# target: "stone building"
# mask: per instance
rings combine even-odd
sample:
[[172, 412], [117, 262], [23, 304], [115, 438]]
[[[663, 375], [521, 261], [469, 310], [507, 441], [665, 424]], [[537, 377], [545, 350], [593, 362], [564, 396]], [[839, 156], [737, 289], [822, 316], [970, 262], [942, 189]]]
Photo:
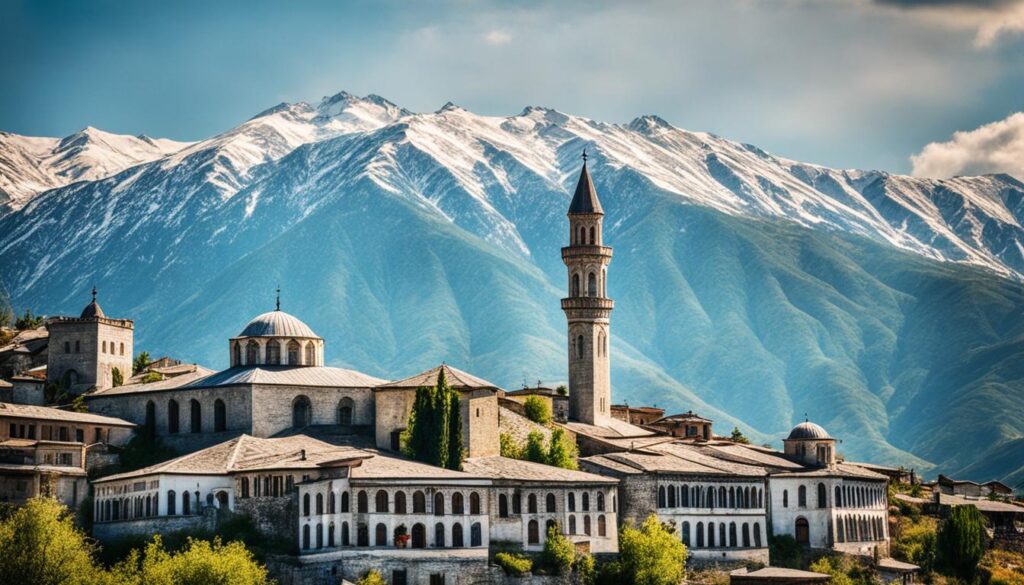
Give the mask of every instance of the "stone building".
[[648, 425], [662, 418], [664, 414], [664, 409], [649, 406], [631, 407], [627, 404], [613, 404], [611, 408], [611, 415], [615, 418], [636, 425]]
[[47, 320], [46, 325], [49, 335], [47, 354], [47, 382], [53, 384], [60, 384], [68, 393], [77, 395], [91, 389], [103, 389], [113, 386], [116, 375], [126, 379], [132, 374], [134, 324], [131, 320], [107, 318], [96, 299], [97, 292], [94, 287], [91, 300], [78, 317], [56, 317]]
[[712, 421], [688, 411], [688, 412], [659, 418], [648, 425], [674, 437], [698, 440], [709, 440], [713, 437], [712, 430]]
[[110, 459], [104, 456], [107, 445], [121, 446], [130, 439], [134, 425], [126, 421], [92, 414], [61, 410], [47, 407], [0, 403], [0, 502], [20, 503], [39, 495], [51, 495], [74, 509], [87, 494], [88, 484], [85, 474], [95, 466], [101, 466]]

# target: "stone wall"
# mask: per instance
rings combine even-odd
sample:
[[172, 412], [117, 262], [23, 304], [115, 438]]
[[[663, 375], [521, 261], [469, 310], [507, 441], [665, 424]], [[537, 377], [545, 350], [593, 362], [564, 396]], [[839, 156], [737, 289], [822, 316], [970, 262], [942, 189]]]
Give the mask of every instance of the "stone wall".
[[44, 385], [43, 381], [18, 379], [12, 381], [12, 397], [11, 401], [16, 404], [21, 404], [41, 406], [45, 404]]
[[[147, 403], [153, 402], [156, 434], [163, 437], [174, 437], [170, 430], [170, 403], [173, 399], [178, 406], [178, 435], [191, 434], [191, 400], [197, 400], [200, 406], [200, 434], [215, 434], [215, 401], [219, 399], [224, 402], [226, 431], [245, 432], [251, 432], [250, 393], [247, 386], [225, 386], [227, 387], [163, 390], [130, 394], [98, 395], [87, 399], [90, 411], [100, 414], [122, 418], [141, 426], [146, 424]], [[214, 443], [205, 442], [204, 447]]]
[[202, 515], [172, 516], [156, 516], [144, 519], [136, 519], [128, 521], [97, 523], [93, 525], [92, 536], [102, 543], [110, 543], [128, 537], [147, 537], [158, 534], [167, 534], [177, 532], [215, 531], [217, 518], [215, 509], [206, 509]]
[[338, 425], [338, 407], [343, 398], [352, 399], [352, 424], [358, 426], [372, 425], [374, 421], [373, 391], [368, 388], [341, 388], [286, 386], [267, 386], [253, 385], [252, 390], [252, 435], [259, 437], [269, 437], [293, 426], [293, 403], [300, 395], [309, 398], [312, 409], [312, 425]]
[[249, 517], [260, 531], [266, 535], [290, 539], [294, 542], [294, 536], [298, 531], [298, 524], [299, 512], [296, 495], [292, 493], [281, 497], [261, 497], [235, 498], [235, 512]]
[[389, 389], [374, 392], [376, 428], [376, 448], [390, 450], [392, 445], [391, 440], [392, 432], [403, 430], [407, 427], [408, 419], [415, 397], [415, 389]]
[[[62, 381], [67, 372], [74, 371], [77, 375], [78, 383], [69, 388], [70, 393], [78, 394], [92, 387], [107, 388], [112, 387], [112, 369], [119, 368], [125, 380], [131, 376], [133, 349], [133, 330], [130, 322], [105, 319], [97, 320], [83, 320], [71, 319], [53, 321], [48, 324], [49, 338], [47, 369], [48, 379], [53, 382]], [[106, 342], [107, 351], [102, 351]], [[123, 343], [124, 351], [120, 351]]]
[[464, 393], [460, 398], [461, 415], [463, 424], [464, 447], [468, 452], [468, 457], [478, 457], [495, 456], [500, 454], [500, 441], [498, 396], [490, 390], [479, 390], [472, 393]]
[[[372, 569], [379, 571], [387, 582], [393, 582], [394, 571], [405, 571], [407, 585], [429, 585], [431, 574], [445, 575], [445, 585], [483, 585], [498, 582], [491, 578], [499, 575], [488, 564], [488, 551], [484, 549], [441, 550], [419, 549], [351, 549], [304, 555], [297, 559], [293, 557], [277, 557], [268, 559], [268, 568], [281, 585], [337, 585], [343, 578], [355, 582]], [[522, 580], [508, 582], [525, 585]]]

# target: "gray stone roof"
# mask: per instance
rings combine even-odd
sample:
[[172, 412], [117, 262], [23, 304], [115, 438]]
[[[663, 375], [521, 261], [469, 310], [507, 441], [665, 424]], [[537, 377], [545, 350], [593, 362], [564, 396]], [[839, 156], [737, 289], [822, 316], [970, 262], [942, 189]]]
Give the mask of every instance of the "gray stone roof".
[[259, 366], [234, 367], [194, 381], [183, 386], [182, 389], [254, 384], [265, 385], [287, 385], [292, 386], [372, 388], [380, 385], [386, 381], [357, 371], [331, 367], [291, 366]]
[[[113, 387], [95, 391], [87, 395], [87, 398], [102, 397], [177, 389], [212, 375], [216, 371], [197, 365], [188, 365], [190, 372], [167, 377], [162, 380], [146, 383], [141, 382], [145, 374], [134, 376], [129, 379], [129, 383], [117, 387]], [[180, 369], [185, 366], [176, 366]]]
[[904, 573], [905, 572], [915, 572], [921, 569], [919, 566], [909, 563], [904, 562], [891, 558], [882, 558], [877, 561], [877, 566], [879, 569]]
[[1006, 512], [1024, 515], [1024, 506], [996, 500], [991, 500], [980, 498], [970, 498], [958, 495], [939, 493], [938, 496], [940, 505], [953, 507], [967, 505], [972, 505], [982, 512]]
[[470, 458], [464, 461], [463, 467], [467, 472], [488, 477], [495, 480], [510, 480], [519, 482], [594, 484], [614, 484], [618, 481], [608, 477], [580, 471], [567, 469], [526, 461], [519, 460], [498, 456]]
[[362, 451], [372, 456], [351, 470], [351, 478], [356, 485], [361, 480], [369, 481], [380, 480], [417, 480], [423, 482], [433, 482], [457, 480], [486, 480], [487, 478], [467, 468], [463, 471], [451, 470], [433, 466], [403, 458], [383, 455], [374, 451]]
[[790, 433], [787, 440], [826, 439], [832, 439], [822, 426], [806, 421], [795, 426]]
[[810, 468], [794, 471], [789, 471], [773, 474], [777, 477], [841, 477], [854, 479], [875, 480], [888, 480], [887, 476], [877, 473], [856, 465], [842, 463], [838, 463], [832, 467], [814, 468]]
[[577, 434], [600, 439], [613, 439], [637, 437], [655, 436], [654, 432], [642, 428], [620, 420], [609, 417], [603, 425], [592, 425], [575, 421], [570, 421], [561, 425], [569, 430]]
[[88, 413], [84, 413], [48, 407], [6, 403], [0, 402], [0, 417], [14, 417], [53, 421], [128, 427], [135, 427], [133, 423], [117, 418]]
[[574, 195], [568, 211], [569, 214], [603, 214], [603, 211], [587, 167], [586, 160], [584, 162]]
[[237, 337], [241, 338], [248, 337], [272, 337], [319, 338], [310, 327], [299, 319], [289, 314], [279, 310], [274, 310], [257, 316], [251, 320]]
[[0, 388], [12, 388], [13, 386], [12, 384], [2, 379], [0, 379]]
[[783, 453], [775, 450], [736, 443], [731, 442], [714, 442], [700, 446], [703, 452], [712, 456], [747, 464], [760, 465], [781, 470], [802, 470], [804, 466], [785, 457]]
[[809, 580], [818, 581], [831, 579], [830, 575], [821, 573], [800, 570], [780, 567], [765, 567], [748, 573], [746, 569], [734, 571], [729, 574], [733, 575], [768, 580]]
[[432, 387], [436, 385], [439, 372], [444, 369], [447, 382], [450, 387], [462, 390], [487, 389], [492, 390], [500, 390], [498, 386], [488, 381], [446, 364], [441, 365], [405, 379], [393, 382], [379, 384], [377, 389], [388, 390], [386, 389]]

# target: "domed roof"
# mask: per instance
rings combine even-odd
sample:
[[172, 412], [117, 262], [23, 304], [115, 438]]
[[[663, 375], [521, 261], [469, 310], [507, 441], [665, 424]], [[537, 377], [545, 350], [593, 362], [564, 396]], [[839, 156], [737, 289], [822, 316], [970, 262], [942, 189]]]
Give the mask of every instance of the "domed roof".
[[247, 324], [238, 337], [284, 337], [319, 338], [312, 329], [298, 318], [279, 310], [275, 310], [257, 316]]
[[809, 421], [805, 421], [795, 426], [791, 431], [787, 440], [816, 439], [832, 439], [823, 427]]
[[97, 289], [94, 287], [92, 291], [92, 300], [83, 310], [80, 315], [80, 319], [85, 319], [104, 318], [105, 315], [98, 303], [96, 298], [97, 296]]

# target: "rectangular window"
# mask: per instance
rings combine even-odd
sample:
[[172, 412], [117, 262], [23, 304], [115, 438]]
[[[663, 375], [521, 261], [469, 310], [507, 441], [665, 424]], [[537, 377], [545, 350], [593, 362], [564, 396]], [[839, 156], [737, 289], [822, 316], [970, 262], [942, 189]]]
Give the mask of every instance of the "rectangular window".
[[72, 466], [72, 454], [68, 453], [60, 453], [60, 464], [66, 466]]
[[76, 441], [82, 443], [84, 443], [84, 430], [79, 428], [75, 430], [76, 437]]
[[14, 422], [10, 424], [9, 433], [9, 438], [17, 438], [17, 426]]
[[68, 427], [59, 427], [59, 441], [69, 441], [69, 431]]
[[98, 443], [102, 442], [102, 428], [98, 427], [94, 427], [94, 443]]
[[407, 585], [407, 573], [405, 569], [399, 570], [393, 570], [392, 575], [392, 585]]
[[445, 585], [445, 574], [430, 574], [430, 585]]
[[36, 426], [34, 425], [29, 425], [28, 428], [28, 438], [31, 439], [35, 439], [36, 437]]

